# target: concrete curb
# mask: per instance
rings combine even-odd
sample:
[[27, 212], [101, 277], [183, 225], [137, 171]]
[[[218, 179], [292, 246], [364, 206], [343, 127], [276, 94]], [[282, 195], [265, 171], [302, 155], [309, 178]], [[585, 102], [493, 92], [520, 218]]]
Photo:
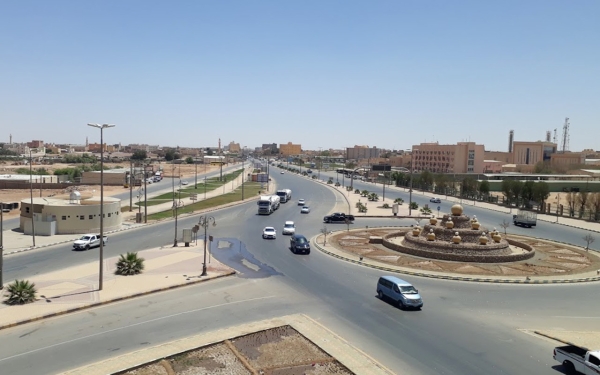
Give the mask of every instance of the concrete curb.
[[227, 273], [204, 279], [194, 281], [183, 284], [179, 284], [137, 293], [130, 295], [107, 300], [61, 311], [35, 317], [0, 326], [0, 330], [1, 330], [42, 320], [88, 309], [126, 300], [160, 292], [196, 284], [229, 276], [236, 274], [236, 271], [229, 271]]
[[429, 273], [411, 271], [361, 262], [360, 260], [352, 259], [329, 251], [321, 247], [316, 240], [317, 236], [314, 236], [311, 240], [318, 250], [326, 254], [351, 263], [379, 270], [414, 276], [429, 278], [458, 281], [479, 282], [502, 284], [531, 284], [535, 285], [552, 284], [558, 284], [579, 283], [600, 281], [600, 276], [574, 279], [557, 279], [551, 280], [547, 279], [535, 280], [507, 279], [501, 279], [481, 278], [446, 275], [429, 274]]
[[[563, 343], [567, 345], [577, 346], [580, 347], [578, 344], [563, 340], [559, 338], [546, 334], [536, 330], [533, 331], [533, 332], [538, 335], [553, 340]], [[592, 349], [585, 348], [584, 349], [590, 350]]]

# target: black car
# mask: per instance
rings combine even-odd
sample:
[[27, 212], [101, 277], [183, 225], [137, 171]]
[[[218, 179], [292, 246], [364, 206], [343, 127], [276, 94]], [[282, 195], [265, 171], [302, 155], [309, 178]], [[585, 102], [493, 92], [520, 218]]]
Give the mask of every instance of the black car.
[[298, 254], [299, 252], [302, 253], [310, 254], [310, 244], [308, 240], [307, 240], [305, 236], [298, 234], [294, 234], [290, 239], [290, 249], [291, 249], [293, 253]]
[[354, 216], [352, 215], [347, 215], [343, 213], [334, 213], [332, 214], [324, 217], [323, 221], [326, 223], [340, 223], [353, 222], [354, 220]]

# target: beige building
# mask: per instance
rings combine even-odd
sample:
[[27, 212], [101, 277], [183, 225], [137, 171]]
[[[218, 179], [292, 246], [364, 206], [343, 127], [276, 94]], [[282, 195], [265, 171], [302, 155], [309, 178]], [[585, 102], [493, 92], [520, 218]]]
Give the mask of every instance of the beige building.
[[586, 160], [584, 153], [572, 152], [567, 152], [563, 153], [557, 153], [551, 154], [550, 162], [551, 166], [566, 166], [564, 167], [575, 165], [584, 165]]
[[381, 152], [382, 151], [375, 146], [371, 147], [364, 145], [363, 146], [355, 145], [354, 147], [350, 147], [346, 148], [346, 160], [354, 160], [358, 161], [366, 159], [376, 159], [380, 157]]
[[513, 142], [512, 163], [519, 165], [534, 165], [540, 162], [550, 162], [552, 153], [556, 153], [557, 147], [556, 143], [539, 141], [535, 142], [522, 142], [516, 141]]
[[236, 143], [232, 141], [232, 142], [229, 143], [228, 147], [228, 151], [231, 153], [237, 153], [241, 152], [241, 148], [239, 143]]
[[485, 151], [484, 154], [484, 160], [493, 161], [497, 161], [501, 163], [508, 164], [513, 163], [512, 159], [514, 155], [510, 152], [496, 151]]
[[437, 142], [433, 143], [423, 143], [412, 147], [413, 165], [414, 170], [421, 171], [427, 170], [436, 173], [483, 173], [484, 167], [484, 145], [479, 145], [472, 142], [460, 142], [455, 145], [441, 145]]
[[[33, 210], [30, 199], [21, 200], [20, 229], [26, 234], [32, 234], [32, 226], [35, 230], [35, 234], [47, 236], [58, 234], [74, 234], [97, 233], [100, 227], [100, 196], [83, 196], [76, 191], [63, 197], [33, 198]], [[121, 206], [120, 199], [104, 196], [104, 218], [103, 225], [106, 232], [119, 229], [122, 223]], [[32, 214], [33, 216], [33, 227], [32, 224]]]
[[[129, 169], [122, 168], [118, 169], [105, 170], [103, 175], [103, 185], [123, 185], [128, 183], [128, 179]], [[100, 171], [91, 171], [87, 172], [83, 172], [81, 179], [81, 184], [86, 185], [100, 185], [101, 175]]]
[[301, 145], [299, 144], [293, 144], [290, 142], [286, 143], [288, 144], [280, 144], [279, 149], [279, 153], [281, 156], [285, 156], [300, 155], [302, 152]]

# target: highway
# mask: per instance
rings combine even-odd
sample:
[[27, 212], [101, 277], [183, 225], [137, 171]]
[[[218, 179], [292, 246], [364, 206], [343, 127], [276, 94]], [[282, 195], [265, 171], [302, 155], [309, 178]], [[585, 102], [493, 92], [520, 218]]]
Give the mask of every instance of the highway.
[[[403, 276], [422, 292], [425, 305], [422, 311], [403, 311], [375, 297], [375, 284], [380, 271], [340, 261], [313, 249], [310, 255], [293, 255], [288, 248], [288, 238], [279, 234], [277, 240], [262, 240], [261, 231], [264, 226], [273, 225], [280, 231], [284, 221], [295, 220], [299, 234], [316, 235], [323, 226], [322, 217], [332, 209], [336, 199], [330, 188], [293, 174], [280, 175], [275, 167], [270, 174], [280, 188], [292, 187], [293, 199], [270, 216], [257, 216], [256, 201], [211, 213], [218, 223], [210, 232], [222, 246], [213, 245], [214, 257], [241, 272], [238, 276], [145, 297], [6, 330], [0, 332], [1, 341], [12, 344], [0, 346], [0, 368], [10, 374], [54, 373], [118, 354], [231, 325], [292, 313], [306, 313], [326, 326], [398, 374], [539, 374], [560, 373], [553, 370], [552, 343], [524, 333], [519, 329], [561, 328], [586, 331], [600, 323], [596, 313], [599, 306], [595, 284], [557, 285], [500, 285], [458, 282]], [[97, 251], [73, 252], [68, 244], [7, 256], [5, 260], [6, 279], [22, 278], [97, 259]], [[140, 229], [113, 234], [105, 251], [107, 256], [173, 243], [174, 222], [165, 222]], [[413, 223], [408, 219], [358, 219], [353, 226], [408, 225]], [[547, 238], [562, 240], [579, 237], [572, 228], [549, 225]], [[491, 211], [473, 211], [486, 226], [501, 222], [507, 215]], [[304, 197], [313, 211], [303, 216], [295, 202]], [[199, 220], [197, 215], [180, 220], [180, 228], [190, 227]], [[510, 227], [514, 231], [532, 231]]]

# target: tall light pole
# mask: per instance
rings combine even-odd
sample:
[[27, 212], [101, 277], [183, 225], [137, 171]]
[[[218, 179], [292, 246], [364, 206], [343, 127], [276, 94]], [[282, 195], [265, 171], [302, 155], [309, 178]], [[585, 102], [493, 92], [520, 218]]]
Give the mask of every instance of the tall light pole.
[[32, 167], [32, 158], [31, 149], [29, 150], [30, 158], [29, 162], [30, 166], [30, 211], [31, 215], [32, 233], [33, 247], [35, 247], [35, 225], [34, 214], [33, 199], [33, 195], [32, 174], [33, 176]]
[[194, 157], [195, 171], [195, 191], [197, 188], [197, 159], [198, 158]]
[[103, 130], [106, 128], [110, 128], [116, 126], [113, 124], [95, 124], [89, 123], [86, 125], [100, 129], [101, 137], [100, 147], [101, 151], [101, 161], [100, 188], [101, 192], [100, 203], [100, 234], [99, 257], [99, 286], [98, 290], [101, 291], [103, 288], [103, 247], [104, 243], [103, 238], [103, 229], [104, 231], [103, 222], [104, 217], [103, 194], [103, 150], [104, 146], [103, 139]]
[[244, 199], [244, 186], [245, 172], [245, 168], [244, 157], [242, 153], [242, 181], [241, 185], [242, 191], [242, 202]]
[[214, 217], [204, 215], [206, 216], [200, 216], [198, 225], [204, 228], [204, 259], [202, 272], [201, 276], [207, 276], [207, 244], [208, 240], [207, 233], [207, 229], [211, 222], [213, 227], [216, 226], [216, 221]]
[[414, 149], [411, 153], [411, 161], [410, 178], [409, 197], [409, 216], [411, 216], [412, 208], [412, 198], [413, 182], [413, 178], [414, 158], [415, 158], [414, 151], [415, 151]]
[[133, 165], [131, 157], [130, 159], [130, 168], [129, 179], [130, 195], [130, 199], [129, 212], [132, 212], [132, 199], [133, 195], [132, 193], [134, 180], [133, 179]]
[[0, 290], [3, 289], [3, 211], [4, 209], [3, 202], [0, 202]]
[[173, 205], [172, 209], [176, 210], [175, 211], [175, 226], [174, 239], [174, 243], [173, 247], [177, 247], [178, 246], [177, 239], [177, 206], [178, 202], [176, 202], [175, 197], [175, 175], [174, 177], [175, 170], [174, 159], [172, 159], [172, 187]]
[[144, 223], [147, 223], [147, 183], [146, 168], [146, 164], [144, 163], [142, 164], [143, 168], [144, 186]]

